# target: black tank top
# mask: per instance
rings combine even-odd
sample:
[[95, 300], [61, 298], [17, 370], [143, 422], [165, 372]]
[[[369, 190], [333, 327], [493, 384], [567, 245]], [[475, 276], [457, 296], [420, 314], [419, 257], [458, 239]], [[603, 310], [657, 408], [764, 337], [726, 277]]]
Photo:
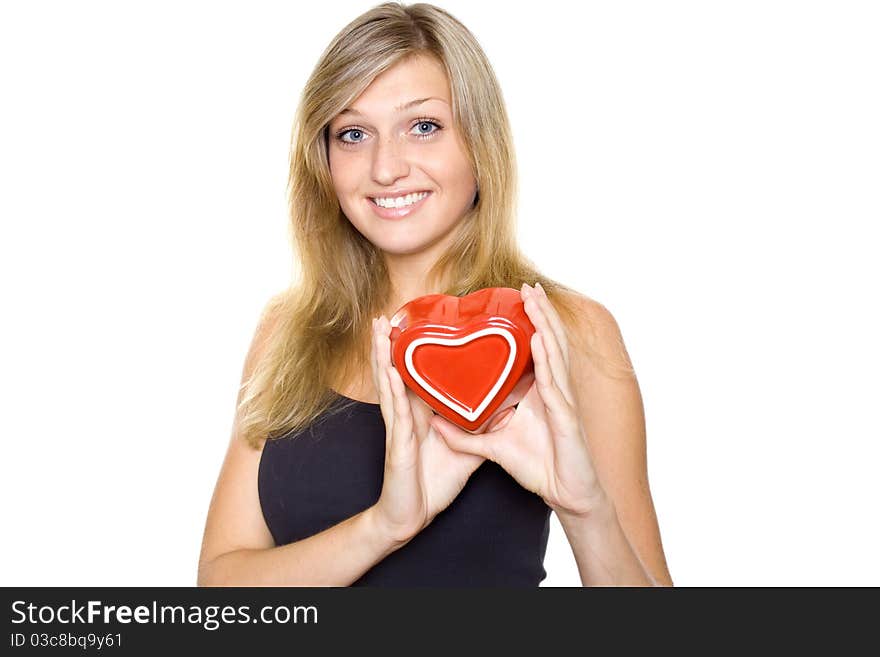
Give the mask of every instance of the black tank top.
[[[501, 466], [487, 460], [474, 472], [453, 502], [413, 539], [365, 572], [352, 586], [423, 587], [536, 587], [545, 578], [544, 559], [549, 533], [550, 509], [541, 497], [522, 487]], [[331, 410], [300, 432], [265, 441], [259, 465], [258, 488], [263, 515], [277, 546], [301, 540], [331, 527], [373, 505], [380, 496], [384, 476], [385, 427], [379, 406], [338, 395]]]

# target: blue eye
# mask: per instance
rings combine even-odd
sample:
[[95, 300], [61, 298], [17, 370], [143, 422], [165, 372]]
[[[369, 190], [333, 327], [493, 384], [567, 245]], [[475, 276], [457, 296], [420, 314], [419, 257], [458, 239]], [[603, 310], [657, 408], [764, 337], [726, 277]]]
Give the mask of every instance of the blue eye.
[[[425, 140], [433, 137], [444, 128], [436, 120], [428, 118], [420, 118], [414, 123], [413, 128], [418, 130], [417, 139]], [[357, 127], [352, 127], [337, 132], [335, 136], [337, 141], [342, 145], [347, 146], [353, 146], [362, 142], [365, 130]], [[435, 129], [428, 132], [421, 131], [427, 126], [433, 126]], [[356, 139], [353, 141], [343, 138], [350, 133]]]
[[336, 138], [341, 142], [345, 144], [358, 143], [356, 142], [350, 142], [343, 139], [342, 138], [345, 134], [350, 133], [354, 133], [363, 134], [361, 130], [356, 128], [348, 129], [341, 132], [337, 133]]
[[433, 136], [437, 132], [443, 128], [434, 121], [430, 120], [420, 120], [414, 127], [420, 128], [423, 126], [429, 126], [433, 125], [438, 129], [426, 133], [420, 132], [417, 136], [422, 139]]

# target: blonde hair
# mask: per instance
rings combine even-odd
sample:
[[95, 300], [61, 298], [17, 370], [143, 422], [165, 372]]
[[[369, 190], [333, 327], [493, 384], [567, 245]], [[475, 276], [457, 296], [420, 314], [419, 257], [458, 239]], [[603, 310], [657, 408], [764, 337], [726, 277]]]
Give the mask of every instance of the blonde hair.
[[[261, 355], [241, 387], [236, 417], [238, 433], [256, 449], [262, 441], [298, 432], [329, 410], [340, 384], [369, 369], [369, 339], [372, 320], [390, 301], [390, 284], [381, 252], [352, 226], [341, 210], [331, 182], [327, 156], [329, 123], [339, 112], [350, 105], [378, 75], [410, 57], [431, 56], [444, 67], [451, 87], [453, 118], [465, 144], [479, 191], [476, 202], [459, 224], [454, 241], [426, 276], [427, 289], [459, 297], [487, 287], [519, 287], [539, 281], [564, 321], [574, 347], [583, 349], [598, 361], [606, 361], [572, 330], [577, 317], [585, 319], [577, 310], [576, 291], [540, 274], [518, 247], [515, 236], [516, 222], [517, 169], [509, 121], [498, 80], [476, 39], [468, 29], [449, 13], [431, 4], [386, 2], [369, 10], [344, 27], [323, 52], [302, 92], [292, 131], [288, 194], [295, 283], [269, 301], [260, 322], [267, 327]], [[450, 283], [443, 289], [437, 285], [444, 276]]]

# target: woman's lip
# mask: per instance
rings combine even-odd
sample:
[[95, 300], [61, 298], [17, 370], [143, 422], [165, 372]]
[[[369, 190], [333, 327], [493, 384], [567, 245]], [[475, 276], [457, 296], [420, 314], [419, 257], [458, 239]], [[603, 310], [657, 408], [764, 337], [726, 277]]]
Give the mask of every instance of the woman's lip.
[[366, 198], [366, 202], [370, 205], [373, 211], [379, 216], [386, 219], [399, 219], [410, 215], [419, 210], [426, 200], [432, 196], [433, 192], [429, 191], [425, 196], [414, 204], [397, 208], [386, 208], [376, 205], [370, 197]]

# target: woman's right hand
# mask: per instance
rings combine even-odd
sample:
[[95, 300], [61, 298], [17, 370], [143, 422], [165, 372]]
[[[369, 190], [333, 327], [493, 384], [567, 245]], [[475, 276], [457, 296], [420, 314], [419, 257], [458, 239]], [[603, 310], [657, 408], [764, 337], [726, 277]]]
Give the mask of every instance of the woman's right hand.
[[386, 429], [386, 443], [383, 488], [374, 509], [380, 524], [396, 542], [405, 543], [429, 524], [438, 513], [447, 507], [463, 488], [470, 476], [486, 458], [476, 455], [452, 450], [430, 424], [433, 409], [407, 387], [391, 361], [390, 337], [391, 325], [384, 315], [374, 320], [371, 345], [371, 366], [374, 384], [379, 396], [381, 411]]

